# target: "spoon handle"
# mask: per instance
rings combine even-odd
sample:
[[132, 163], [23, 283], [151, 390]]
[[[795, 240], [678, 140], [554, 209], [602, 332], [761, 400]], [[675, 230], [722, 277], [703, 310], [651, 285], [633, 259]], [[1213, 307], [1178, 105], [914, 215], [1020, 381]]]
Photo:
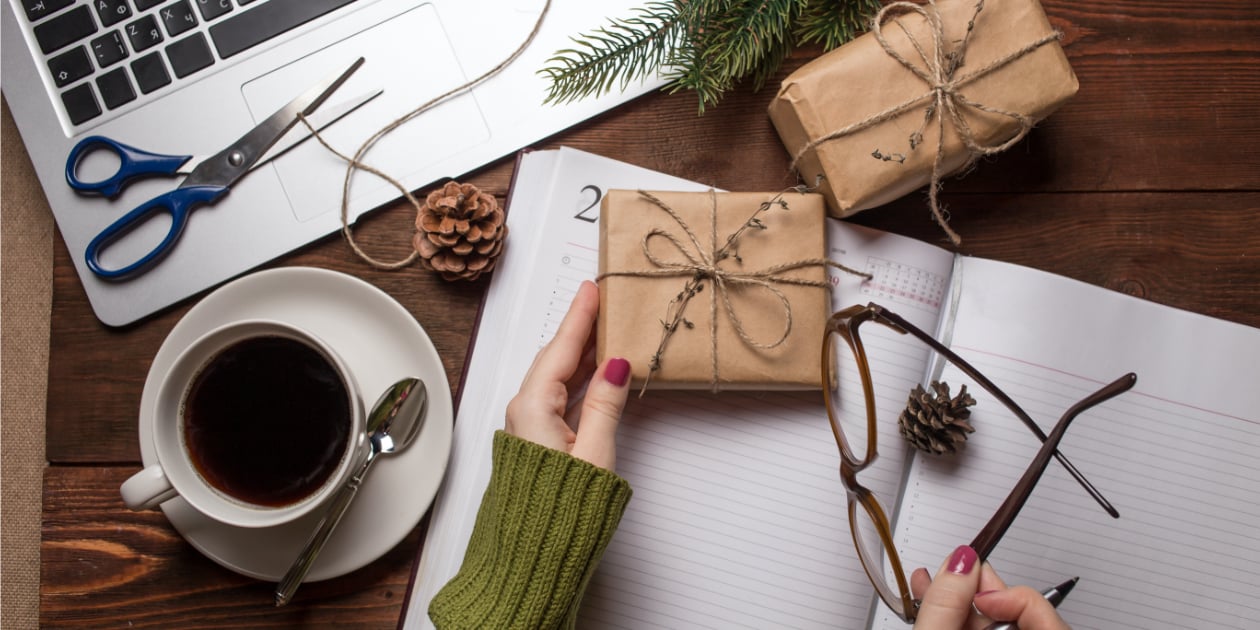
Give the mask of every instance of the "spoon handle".
[[321, 551], [347, 510], [355, 496], [367, 471], [374, 459], [374, 453], [370, 453], [359, 469], [334, 497], [331, 501], [323, 517], [297, 557], [277, 586], [275, 597], [276, 607], [282, 606], [288, 603], [307, 574]]

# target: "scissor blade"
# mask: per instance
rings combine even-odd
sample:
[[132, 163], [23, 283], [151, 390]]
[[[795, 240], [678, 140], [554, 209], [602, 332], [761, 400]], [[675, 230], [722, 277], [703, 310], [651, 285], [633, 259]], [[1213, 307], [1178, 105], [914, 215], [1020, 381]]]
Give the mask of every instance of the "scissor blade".
[[229, 186], [255, 166], [260, 158], [293, 127], [298, 124], [298, 115], [309, 116], [365, 62], [361, 56], [346, 70], [315, 85], [268, 117], [231, 145], [203, 162], [182, 182], [181, 187], [204, 185]]
[[[342, 118], [383, 93], [380, 88], [335, 105], [326, 107], [306, 117], [311, 126], [317, 131], [322, 131], [338, 121]], [[254, 164], [255, 168], [279, 157], [291, 149], [311, 138], [311, 131], [303, 124], [299, 123], [292, 128], [279, 140]]]

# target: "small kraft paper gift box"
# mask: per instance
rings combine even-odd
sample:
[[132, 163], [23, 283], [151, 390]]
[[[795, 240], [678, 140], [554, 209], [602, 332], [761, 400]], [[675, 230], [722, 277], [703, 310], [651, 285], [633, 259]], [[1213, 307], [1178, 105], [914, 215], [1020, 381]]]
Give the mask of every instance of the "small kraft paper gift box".
[[1060, 35], [1050, 24], [1038, 0], [930, 0], [925, 4], [897, 1], [882, 8], [868, 33], [813, 60], [787, 77], [769, 108], [769, 115], [805, 183], [818, 186], [834, 216], [842, 217], [892, 201], [928, 183], [932, 214], [956, 244], [959, 239], [947, 225], [936, 198], [941, 179], [970, 165], [976, 158], [1005, 150], [1076, 93], [1079, 84], [1059, 43]]
[[825, 200], [816, 193], [655, 192], [611, 190], [601, 204], [598, 281], [601, 299], [597, 332], [597, 358], [622, 357], [631, 362], [633, 383], [641, 387], [684, 389], [819, 389], [822, 334], [831, 307], [826, 266], [839, 266], [826, 260]]

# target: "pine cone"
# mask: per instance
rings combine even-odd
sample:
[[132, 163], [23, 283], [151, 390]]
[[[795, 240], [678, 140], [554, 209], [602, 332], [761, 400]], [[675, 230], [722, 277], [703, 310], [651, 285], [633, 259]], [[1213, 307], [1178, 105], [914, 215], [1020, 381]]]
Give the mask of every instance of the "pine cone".
[[452, 181], [428, 195], [416, 221], [417, 230], [413, 243], [425, 268], [438, 272], [445, 280], [476, 280], [481, 274], [492, 270], [501, 251], [508, 231], [504, 213], [493, 196], [483, 192], [471, 184], [462, 184]]
[[975, 404], [975, 400], [966, 392], [966, 385], [961, 386], [958, 396], [951, 398], [948, 384], [932, 381], [931, 386], [933, 393], [927, 392], [918, 384], [910, 394], [906, 409], [901, 414], [898, 422], [901, 435], [917, 449], [932, 454], [953, 454], [966, 442], [968, 433], [973, 433], [975, 429], [968, 421], [971, 413], [969, 407]]

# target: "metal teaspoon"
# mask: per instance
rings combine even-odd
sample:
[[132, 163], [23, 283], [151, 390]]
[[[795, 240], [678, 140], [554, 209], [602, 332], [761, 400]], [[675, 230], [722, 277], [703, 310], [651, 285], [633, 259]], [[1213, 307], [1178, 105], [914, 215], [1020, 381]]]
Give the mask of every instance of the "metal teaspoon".
[[385, 391], [370, 410], [365, 427], [369, 443], [369, 451], [363, 463], [331, 501], [324, 516], [298, 556], [277, 586], [275, 597], [276, 606], [282, 606], [288, 603], [353, 500], [368, 470], [379, 455], [388, 455], [405, 449], [418, 435], [426, 417], [428, 399], [426, 385], [418, 378], [404, 378]]

